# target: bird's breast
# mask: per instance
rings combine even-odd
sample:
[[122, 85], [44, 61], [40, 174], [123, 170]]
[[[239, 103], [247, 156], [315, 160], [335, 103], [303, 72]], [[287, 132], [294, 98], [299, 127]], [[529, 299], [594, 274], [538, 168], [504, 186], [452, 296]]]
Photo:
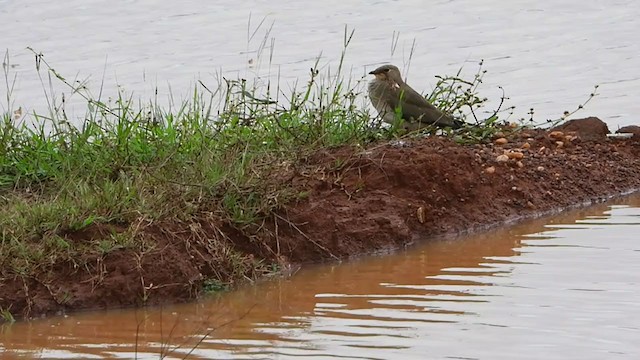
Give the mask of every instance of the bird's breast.
[[383, 120], [388, 123], [393, 123], [395, 120], [395, 116], [394, 109], [389, 104], [389, 97], [394, 96], [391, 86], [388, 82], [376, 79], [369, 82], [368, 87], [368, 93], [372, 104]]

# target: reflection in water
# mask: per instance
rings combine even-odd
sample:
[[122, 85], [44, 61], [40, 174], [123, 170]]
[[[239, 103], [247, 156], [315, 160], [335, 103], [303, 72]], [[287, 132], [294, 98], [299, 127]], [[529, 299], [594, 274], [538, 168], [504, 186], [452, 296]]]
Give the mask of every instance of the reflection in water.
[[2, 336], [5, 355], [23, 353], [50, 358], [130, 357], [155, 358], [161, 353], [170, 358], [258, 358], [282, 358], [299, 357], [367, 359], [410, 358], [500, 359], [635, 358], [640, 352], [640, 294], [637, 275], [640, 271], [640, 244], [636, 235], [640, 226], [640, 195], [616, 201], [616, 205], [601, 205], [465, 238], [434, 241], [396, 254], [364, 258], [340, 264], [320, 265], [303, 269], [292, 278], [262, 283], [194, 304], [157, 309], [89, 313], [4, 326]]

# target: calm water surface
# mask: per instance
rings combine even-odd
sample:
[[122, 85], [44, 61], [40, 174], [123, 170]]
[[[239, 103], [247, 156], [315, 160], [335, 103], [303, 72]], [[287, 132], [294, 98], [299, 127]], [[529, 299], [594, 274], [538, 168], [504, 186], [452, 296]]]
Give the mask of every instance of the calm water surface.
[[156, 358], [162, 353], [169, 358], [184, 358], [199, 341], [189, 358], [263, 358], [434, 359], [638, 359], [640, 353], [640, 195], [625, 199], [470, 237], [432, 242], [392, 255], [365, 258], [345, 263], [305, 268], [289, 279], [281, 279], [242, 289], [197, 303], [157, 309], [98, 312], [14, 324], [2, 328], [2, 346], [5, 358], [20, 354], [29, 357], [60, 358]]
[[[43, 86], [37, 75], [32, 54], [24, 49], [29, 46], [43, 53], [52, 66], [70, 80], [89, 78], [89, 86], [97, 96], [104, 77], [104, 98], [115, 95], [117, 84], [145, 100], [152, 98], [154, 88], [158, 88], [160, 102], [166, 101], [170, 91], [177, 100], [190, 96], [190, 88], [198, 78], [210, 86], [217, 84], [216, 75], [220, 73], [229, 78], [262, 76], [280, 77], [284, 93], [296, 78], [304, 82], [315, 58], [322, 53], [321, 68], [336, 67], [342, 48], [344, 25], [356, 31], [346, 59], [347, 68], [357, 80], [375, 65], [392, 61], [405, 70], [412, 42], [416, 45], [408, 76], [410, 83], [420, 91], [429, 91], [435, 83], [434, 74], [454, 74], [463, 64], [468, 74], [473, 74], [477, 60], [486, 59], [485, 96], [498, 100], [501, 94], [496, 85], [504, 86], [512, 104], [517, 106], [516, 117], [524, 117], [531, 107], [535, 108], [537, 120], [556, 118], [585, 100], [595, 84], [600, 84], [599, 96], [581, 115], [596, 115], [608, 122], [611, 128], [637, 122], [637, 99], [640, 86], [640, 2], [632, 0], [534, 0], [346, 1], [202, 1], [190, 0], [175, 2], [144, 0], [70, 0], [63, 2], [39, 0], [0, 0], [0, 49], [8, 49], [18, 78], [13, 95], [15, 108], [44, 111]], [[394, 33], [400, 34], [395, 51], [391, 51]], [[0, 85], [0, 99], [5, 99], [6, 88]], [[68, 100], [78, 99], [65, 90]], [[2, 110], [8, 106], [1, 100]]]

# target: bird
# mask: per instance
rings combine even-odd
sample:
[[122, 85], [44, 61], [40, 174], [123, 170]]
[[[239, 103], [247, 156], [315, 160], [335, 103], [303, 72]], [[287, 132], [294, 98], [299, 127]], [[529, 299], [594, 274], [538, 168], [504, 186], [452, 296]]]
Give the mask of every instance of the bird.
[[442, 128], [448, 128], [457, 129], [463, 126], [464, 122], [456, 119], [444, 113], [430, 103], [421, 95], [407, 84], [403, 80], [399, 70], [396, 66], [389, 64], [379, 67], [368, 73], [376, 77], [368, 85], [368, 90], [369, 98], [384, 122], [394, 125], [397, 121], [396, 112], [398, 108], [404, 121], [403, 125], [407, 129], [411, 131], [433, 125]]

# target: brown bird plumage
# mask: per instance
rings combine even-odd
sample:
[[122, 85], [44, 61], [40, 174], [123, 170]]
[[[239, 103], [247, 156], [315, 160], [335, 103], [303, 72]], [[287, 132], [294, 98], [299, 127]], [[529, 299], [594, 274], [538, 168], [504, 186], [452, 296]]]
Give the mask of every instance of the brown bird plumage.
[[404, 82], [398, 68], [393, 65], [383, 65], [374, 70], [369, 73], [375, 76], [375, 79], [370, 82], [368, 86], [369, 97], [372, 103], [384, 121], [393, 125], [396, 120], [396, 109], [400, 109], [401, 114], [401, 118], [405, 120], [404, 126], [410, 130], [413, 130], [430, 125], [441, 127], [460, 128], [464, 123], [444, 113], [431, 104], [421, 95]]

